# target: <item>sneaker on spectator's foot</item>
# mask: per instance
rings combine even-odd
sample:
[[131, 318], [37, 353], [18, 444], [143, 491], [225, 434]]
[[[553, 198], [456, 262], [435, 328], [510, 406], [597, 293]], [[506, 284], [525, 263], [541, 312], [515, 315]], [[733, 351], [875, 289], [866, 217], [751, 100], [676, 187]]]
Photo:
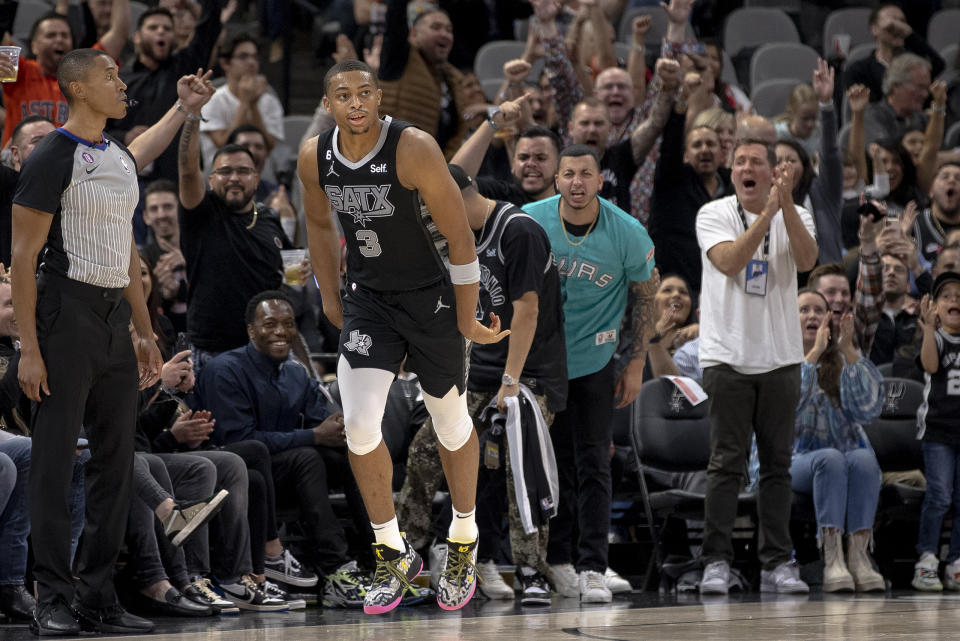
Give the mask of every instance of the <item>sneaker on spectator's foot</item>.
[[325, 606], [329, 606], [349, 608], [358, 608], [363, 606], [369, 577], [364, 575], [358, 568], [356, 561], [351, 561], [344, 564], [331, 574], [326, 576], [323, 591], [323, 602]]
[[250, 575], [243, 575], [238, 583], [231, 584], [225, 583], [218, 584], [223, 596], [241, 609], [254, 611], [267, 612], [285, 611], [289, 609], [288, 603], [266, 595], [255, 582]]
[[447, 549], [446, 558], [438, 581], [437, 598], [438, 605], [445, 610], [457, 610], [466, 605], [474, 595], [477, 584], [477, 570], [476, 563], [478, 540], [468, 543], [457, 542], [447, 539], [446, 543]]
[[725, 561], [717, 561], [709, 564], [704, 568], [701, 579], [699, 589], [701, 594], [712, 595], [720, 594], [725, 596], [729, 591], [729, 583], [730, 569], [729, 564]]
[[430, 584], [432, 588], [437, 589], [441, 570], [445, 562], [447, 547], [445, 542], [437, 540], [431, 544], [429, 551], [429, 560]]
[[799, 568], [794, 560], [779, 564], [773, 571], [762, 570], [760, 591], [769, 593], [792, 594], [804, 594], [809, 593], [809, 586], [799, 578]]
[[230, 493], [225, 488], [213, 496], [203, 500], [187, 503], [178, 503], [164, 522], [164, 532], [171, 540], [172, 545], [179, 546], [194, 532], [209, 521], [219, 510], [223, 502]]
[[289, 550], [285, 549], [283, 555], [278, 559], [274, 560], [266, 559], [264, 563], [264, 574], [269, 580], [299, 587], [312, 587], [318, 583], [318, 576], [313, 572], [303, 567], [301, 563], [293, 556]]
[[579, 573], [579, 582], [580, 598], [582, 603], [608, 603], [612, 601], [612, 594], [605, 581], [603, 572], [585, 570]]
[[934, 591], [938, 592], [943, 590], [943, 585], [938, 577], [939, 559], [933, 554], [927, 551], [920, 558], [915, 565], [915, 570], [914, 577], [911, 584], [914, 589], [921, 591]]
[[521, 593], [521, 605], [525, 606], [536, 605], [550, 605], [551, 601], [550, 596], [550, 588], [549, 584], [544, 576], [532, 568], [524, 566], [517, 566], [515, 573], [515, 583], [520, 585]]
[[612, 594], [617, 594], [631, 592], [633, 588], [629, 582], [611, 568], [607, 567], [604, 576], [605, 581]]
[[402, 597], [401, 606], [415, 606], [423, 603], [435, 601], [436, 596], [436, 591], [429, 587], [421, 587], [415, 584], [411, 584], [408, 588], [405, 589]]
[[306, 609], [306, 601], [301, 598], [292, 598], [289, 593], [284, 590], [278, 585], [269, 580], [257, 585], [267, 597], [276, 599], [285, 602], [290, 610]]
[[234, 615], [239, 614], [239, 608], [233, 603], [223, 598], [213, 590], [209, 579], [203, 577], [199, 577], [182, 589], [182, 594], [196, 603], [210, 607], [215, 614]]
[[378, 614], [387, 612], [399, 605], [407, 588], [411, 586], [411, 581], [419, 574], [423, 566], [421, 556], [404, 540], [405, 551], [401, 552], [383, 544], [374, 544], [373, 548], [376, 562], [376, 568], [371, 585], [367, 588], [364, 598], [364, 612], [368, 614]]
[[495, 562], [490, 560], [476, 564], [477, 572], [481, 578], [482, 584], [480, 587], [482, 594], [488, 598], [493, 600], [500, 599], [508, 600], [514, 598], [514, 590], [507, 585], [503, 579]]
[[944, 572], [943, 583], [944, 588], [948, 590], [955, 591], [960, 590], [960, 559], [959, 559], [945, 566]]
[[579, 579], [578, 575], [571, 563], [552, 565], [548, 566], [548, 572], [547, 576], [552, 587], [561, 597], [570, 598], [577, 598], [580, 596]]

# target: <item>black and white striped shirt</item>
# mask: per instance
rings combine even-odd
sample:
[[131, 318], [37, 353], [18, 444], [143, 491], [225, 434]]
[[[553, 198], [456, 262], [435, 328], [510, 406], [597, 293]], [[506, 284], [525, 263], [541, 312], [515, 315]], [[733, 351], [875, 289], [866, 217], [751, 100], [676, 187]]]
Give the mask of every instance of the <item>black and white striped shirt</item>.
[[95, 143], [81, 139], [62, 128], [58, 128], [39, 143], [22, 168], [13, 203], [52, 214], [53, 219], [42, 257], [42, 269], [78, 281], [106, 288], [125, 288], [129, 282], [129, 269], [132, 238], [132, 215], [139, 198], [136, 163], [130, 151], [115, 139], [104, 133], [104, 142]]

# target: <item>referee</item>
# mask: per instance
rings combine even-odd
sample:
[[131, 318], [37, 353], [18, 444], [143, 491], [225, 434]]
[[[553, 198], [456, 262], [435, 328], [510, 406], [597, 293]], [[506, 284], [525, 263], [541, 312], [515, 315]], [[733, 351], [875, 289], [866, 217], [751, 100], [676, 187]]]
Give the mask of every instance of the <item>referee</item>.
[[[126, 85], [119, 79], [115, 62], [101, 51], [81, 49], [68, 52], [58, 67], [58, 84], [70, 107], [68, 122], [40, 142], [22, 169], [13, 203], [13, 299], [21, 331], [20, 386], [33, 403], [32, 421], [33, 441], [29, 498], [39, 600], [30, 629], [40, 636], [75, 635], [81, 632], [137, 633], [152, 630], [152, 622], [128, 614], [119, 606], [111, 576], [125, 530], [130, 499], [137, 390], [157, 381], [163, 361], [154, 339], [141, 284], [139, 258], [133, 243], [131, 220], [139, 195], [136, 170], [151, 162], [166, 148], [186, 118], [196, 118], [213, 91], [206, 76], [186, 76], [178, 81], [178, 103], [127, 148], [102, 132], [108, 118], [122, 118], [127, 110]], [[75, 590], [71, 573], [70, 524], [67, 496], [73, 454], [83, 425], [93, 454], [86, 470], [86, 525]], [[128, 327], [132, 318], [137, 335], [132, 341]]]

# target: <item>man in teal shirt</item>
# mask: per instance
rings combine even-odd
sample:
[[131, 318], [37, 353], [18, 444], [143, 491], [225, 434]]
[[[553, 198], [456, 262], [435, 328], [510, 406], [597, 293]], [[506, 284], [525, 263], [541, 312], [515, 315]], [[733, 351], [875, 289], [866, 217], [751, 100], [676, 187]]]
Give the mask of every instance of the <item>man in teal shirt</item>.
[[[643, 338], [653, 336], [653, 301], [659, 282], [652, 243], [641, 223], [598, 195], [603, 182], [596, 153], [584, 145], [572, 145], [562, 151], [556, 181], [560, 195], [523, 206], [546, 229], [561, 279], [569, 381], [567, 409], [557, 415], [551, 429], [560, 480], [560, 504], [557, 516], [552, 520], [548, 553], [552, 586], [563, 596], [579, 596], [583, 602], [608, 602], [613, 598], [604, 580], [607, 561], [611, 487], [610, 466], [611, 420], [615, 400], [619, 408], [633, 403], [641, 387], [647, 348]], [[632, 288], [635, 302], [631, 311], [632, 359], [616, 381], [613, 360], [629, 292]], [[576, 514], [579, 531], [576, 571], [571, 563], [573, 520]]]

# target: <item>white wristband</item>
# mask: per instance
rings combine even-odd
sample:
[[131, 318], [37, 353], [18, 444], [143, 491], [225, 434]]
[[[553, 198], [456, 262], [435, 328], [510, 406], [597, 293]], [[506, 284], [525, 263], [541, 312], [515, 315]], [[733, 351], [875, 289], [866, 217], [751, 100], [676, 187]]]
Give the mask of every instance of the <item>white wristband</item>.
[[479, 282], [480, 278], [480, 269], [478, 259], [475, 258], [472, 262], [461, 265], [449, 264], [449, 271], [451, 280], [454, 285], [466, 285]]

